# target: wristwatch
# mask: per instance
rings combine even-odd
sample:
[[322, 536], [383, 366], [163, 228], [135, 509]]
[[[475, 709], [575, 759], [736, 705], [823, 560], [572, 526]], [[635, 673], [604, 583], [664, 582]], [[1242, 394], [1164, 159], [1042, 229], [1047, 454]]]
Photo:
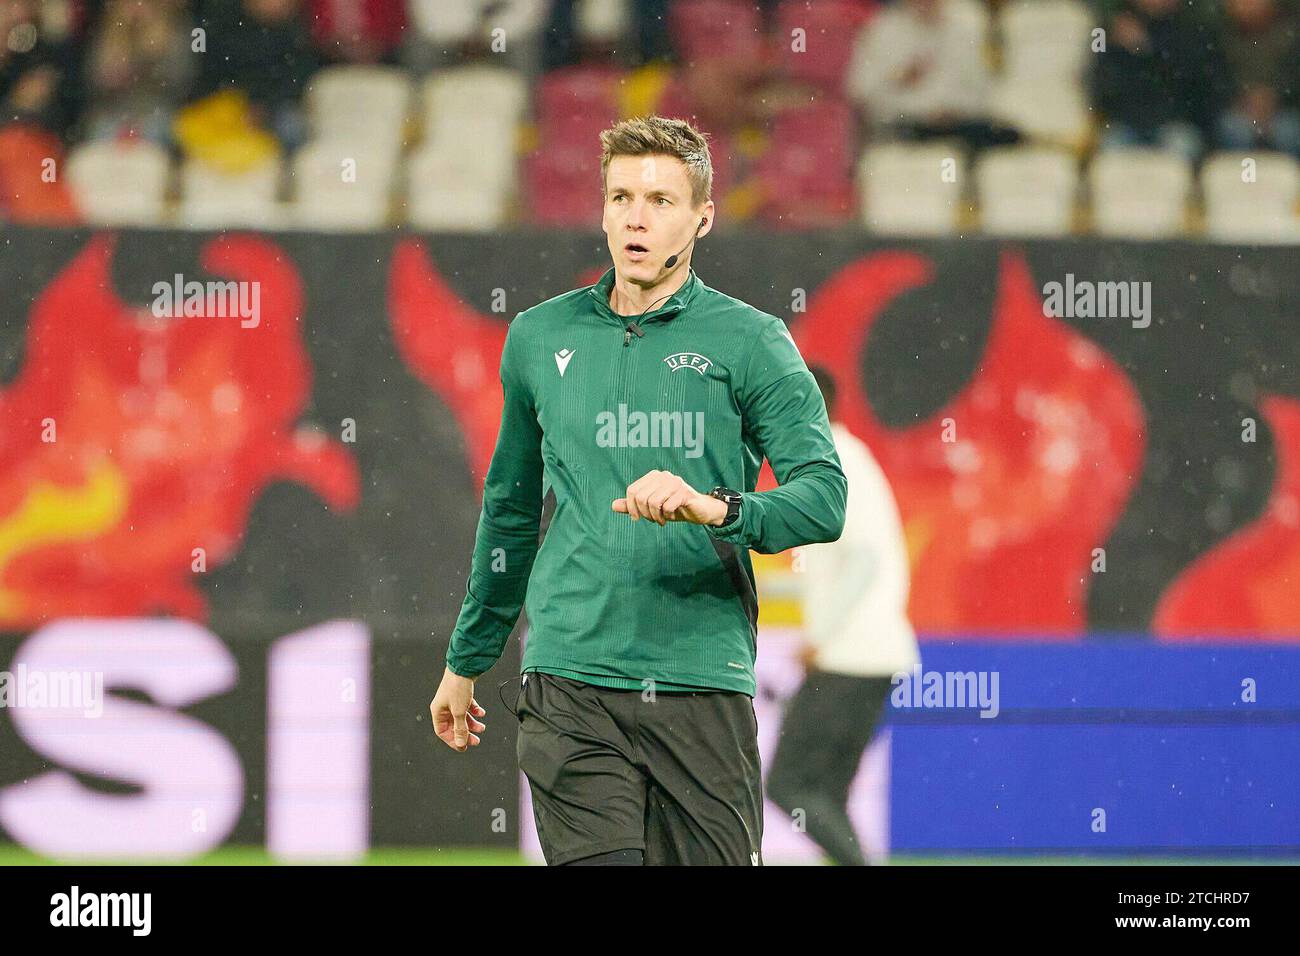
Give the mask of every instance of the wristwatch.
[[738, 519], [742, 500], [741, 494], [729, 488], [719, 486], [709, 491], [709, 495], [727, 504], [726, 516], [719, 527], [725, 527], [730, 525]]

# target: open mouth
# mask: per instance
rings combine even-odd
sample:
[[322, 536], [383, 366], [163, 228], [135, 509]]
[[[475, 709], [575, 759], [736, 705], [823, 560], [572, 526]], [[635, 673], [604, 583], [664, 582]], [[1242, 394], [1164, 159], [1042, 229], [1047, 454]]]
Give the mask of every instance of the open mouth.
[[628, 257], [635, 261], [645, 258], [649, 253], [648, 248], [641, 244], [633, 242], [625, 245], [624, 250]]

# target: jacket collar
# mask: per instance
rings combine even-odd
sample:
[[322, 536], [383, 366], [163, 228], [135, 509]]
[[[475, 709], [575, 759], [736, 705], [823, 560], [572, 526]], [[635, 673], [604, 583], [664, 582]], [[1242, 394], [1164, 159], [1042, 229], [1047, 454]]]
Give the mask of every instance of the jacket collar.
[[613, 311], [609, 304], [610, 295], [615, 279], [615, 271], [612, 266], [588, 291], [595, 301], [599, 312], [624, 324], [632, 318], [641, 322], [669, 319], [686, 308], [696, 299], [703, 284], [692, 267], [689, 270], [688, 280], [665, 302], [644, 316], [620, 316]]

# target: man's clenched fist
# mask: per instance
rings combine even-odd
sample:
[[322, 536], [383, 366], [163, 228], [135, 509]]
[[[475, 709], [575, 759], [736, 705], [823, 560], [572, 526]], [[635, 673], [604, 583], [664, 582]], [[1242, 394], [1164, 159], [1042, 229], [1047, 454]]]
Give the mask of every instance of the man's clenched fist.
[[613, 510], [618, 513], [629, 514], [633, 520], [646, 517], [662, 526], [669, 521], [685, 521], [698, 524], [720, 525], [727, 516], [727, 504], [713, 497], [696, 491], [680, 477], [669, 472], [656, 470], [648, 473], [627, 488], [625, 497], [616, 499], [612, 503]]
[[456, 675], [448, 668], [430, 705], [433, 727], [438, 737], [455, 751], [464, 752], [471, 746], [478, 746], [481, 740], [476, 734], [485, 730], [485, 725], [475, 718], [485, 717], [486, 711], [473, 698], [474, 680]]

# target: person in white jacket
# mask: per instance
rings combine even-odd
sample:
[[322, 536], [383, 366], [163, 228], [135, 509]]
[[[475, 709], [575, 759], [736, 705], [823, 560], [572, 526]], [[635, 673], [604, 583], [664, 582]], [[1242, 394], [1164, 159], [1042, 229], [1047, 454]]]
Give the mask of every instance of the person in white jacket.
[[805, 641], [801, 657], [807, 671], [804, 681], [786, 705], [780, 739], [766, 785], [768, 798], [792, 816], [800, 812], [808, 834], [834, 862], [844, 865], [867, 865], [847, 812], [848, 792], [862, 757], [874, 737], [896, 674], [910, 674], [921, 665], [917, 642], [907, 615], [909, 583], [908, 555], [898, 509], [884, 473], [865, 444], [851, 433], [836, 416], [834, 380], [824, 368], [810, 366], [826, 403], [832, 434], [849, 487], [845, 528], [838, 541], [803, 546], [795, 557], [803, 601]]

